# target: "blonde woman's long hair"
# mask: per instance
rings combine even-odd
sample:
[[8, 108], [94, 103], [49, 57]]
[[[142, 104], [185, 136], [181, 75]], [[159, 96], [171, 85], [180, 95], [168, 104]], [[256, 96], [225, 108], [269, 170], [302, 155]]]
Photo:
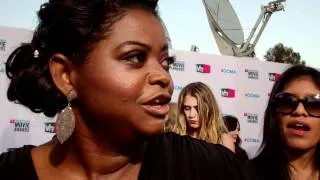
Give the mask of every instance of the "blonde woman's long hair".
[[178, 104], [174, 102], [171, 102], [169, 105], [169, 111], [166, 117], [165, 127], [165, 131], [168, 132], [172, 132], [173, 130], [173, 129], [177, 123], [178, 111]]
[[183, 106], [184, 104], [184, 99], [187, 95], [191, 95], [197, 99], [197, 103], [199, 120], [201, 120], [201, 125], [199, 137], [202, 140], [212, 143], [219, 143], [220, 138], [223, 133], [227, 133], [228, 131], [221, 116], [217, 102], [210, 88], [205, 84], [201, 82], [195, 82], [190, 84], [189, 84], [183, 88], [179, 96], [178, 103], [178, 114], [177, 123], [174, 128], [173, 131], [179, 134], [183, 135], [187, 135], [187, 123], [185, 118]]

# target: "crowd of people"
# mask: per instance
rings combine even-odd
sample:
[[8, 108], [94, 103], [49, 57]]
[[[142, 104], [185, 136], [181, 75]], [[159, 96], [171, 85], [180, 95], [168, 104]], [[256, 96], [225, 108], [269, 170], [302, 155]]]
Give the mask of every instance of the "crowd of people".
[[31, 42], [23, 44], [13, 51], [6, 63], [6, 72], [10, 81], [7, 96], [10, 101], [24, 105], [34, 112], [43, 113], [49, 117], [57, 116], [57, 128], [56, 137], [41, 146], [28, 145], [0, 154], [0, 179], [22, 179], [29, 180], [46, 179], [86, 179], [193, 180], [211, 179], [224, 180], [319, 180], [320, 158], [320, 72], [313, 68], [300, 65], [293, 66], [286, 70], [275, 83], [265, 112], [262, 145], [257, 156], [250, 160], [241, 145], [239, 120], [233, 116], [222, 116], [213, 93], [207, 85], [201, 82], [190, 83], [182, 89], [177, 103], [170, 102], [173, 91], [173, 84], [169, 71], [169, 67], [175, 58], [169, 55], [167, 40], [157, 12], [157, 0], [50, 0], [42, 5], [38, 13], [39, 21]]

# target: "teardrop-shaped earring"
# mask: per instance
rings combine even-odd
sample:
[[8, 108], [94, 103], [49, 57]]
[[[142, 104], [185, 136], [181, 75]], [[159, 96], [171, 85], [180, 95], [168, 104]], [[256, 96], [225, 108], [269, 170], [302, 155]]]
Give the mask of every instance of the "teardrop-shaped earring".
[[75, 128], [75, 116], [72, 110], [71, 103], [71, 101], [75, 99], [77, 95], [76, 94], [73, 90], [70, 90], [67, 95], [68, 104], [60, 113], [57, 118], [56, 123], [56, 132], [57, 138], [61, 144], [62, 144], [69, 139], [73, 132]]

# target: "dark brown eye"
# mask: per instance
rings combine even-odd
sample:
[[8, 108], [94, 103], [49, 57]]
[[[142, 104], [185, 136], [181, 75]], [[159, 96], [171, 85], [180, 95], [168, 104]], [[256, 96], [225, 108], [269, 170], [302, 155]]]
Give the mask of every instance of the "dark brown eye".
[[137, 65], [143, 64], [147, 59], [147, 54], [142, 52], [136, 52], [138, 53], [133, 53], [129, 54], [124, 58], [126, 62], [127, 61], [129, 63], [131, 63]]

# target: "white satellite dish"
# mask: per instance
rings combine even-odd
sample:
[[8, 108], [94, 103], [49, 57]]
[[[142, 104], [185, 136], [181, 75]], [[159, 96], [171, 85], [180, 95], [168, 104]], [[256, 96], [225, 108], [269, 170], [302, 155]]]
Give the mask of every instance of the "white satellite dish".
[[215, 23], [214, 27], [228, 39], [233, 43], [236, 44], [241, 44], [244, 40], [244, 34], [239, 20], [236, 14], [228, 0], [208, 0], [204, 2], [207, 12], [207, 14], [211, 21], [209, 22]]
[[[202, 0], [205, 7], [207, 16], [211, 30], [219, 48], [220, 52], [224, 55], [239, 56], [251, 56], [254, 52], [254, 48], [262, 33], [265, 27], [273, 12], [279, 11], [284, 9], [284, 5], [281, 3], [286, 1], [284, 0], [279, 0], [268, 3], [268, 5], [261, 7], [261, 12], [259, 17], [247, 40], [244, 40], [244, 33], [237, 15], [232, 6], [228, 0]], [[260, 27], [259, 31], [257, 33], [258, 27]], [[255, 38], [252, 37], [256, 34]]]

